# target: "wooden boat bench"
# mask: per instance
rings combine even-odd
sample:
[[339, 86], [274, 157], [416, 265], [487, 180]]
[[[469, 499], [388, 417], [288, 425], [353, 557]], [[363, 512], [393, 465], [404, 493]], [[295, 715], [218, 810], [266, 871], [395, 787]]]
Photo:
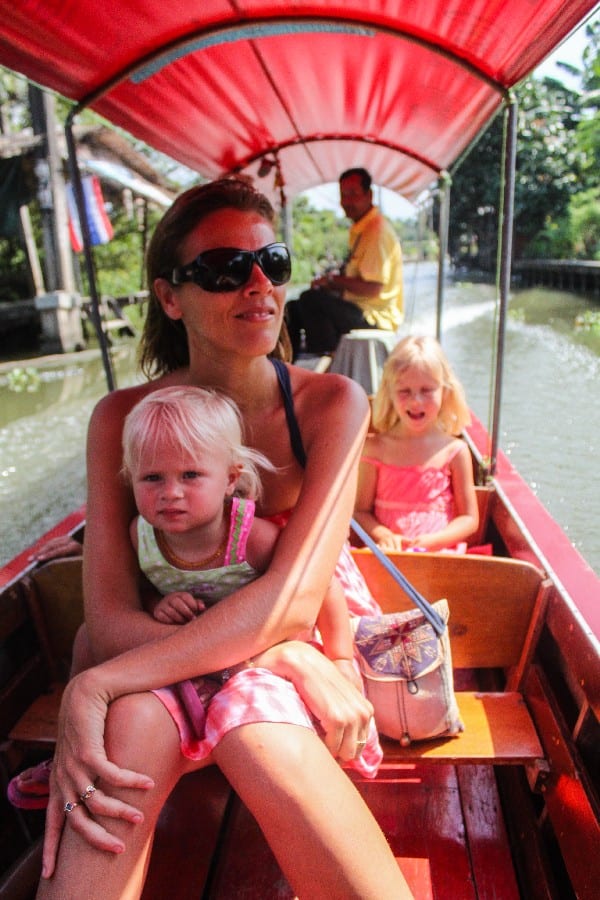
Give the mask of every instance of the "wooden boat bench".
[[24, 614], [29, 616], [37, 639], [38, 649], [34, 657], [36, 666], [41, 666], [45, 674], [45, 683], [39, 692], [25, 708], [25, 712], [9, 731], [9, 739], [21, 747], [47, 747], [50, 751], [56, 740], [58, 711], [63, 690], [69, 676], [73, 642], [77, 631], [83, 620], [83, 600], [81, 559], [69, 557], [50, 561], [23, 578], [18, 585], [21, 592]]
[[[418, 760], [434, 763], [461, 763], [524, 764], [536, 777], [545, 771], [544, 751], [521, 691], [522, 680], [532, 657], [541, 628], [550, 584], [536, 567], [526, 562], [498, 557], [406, 552], [389, 555], [412, 584], [431, 602], [444, 597], [448, 600], [450, 612], [449, 628], [457, 699], [465, 727], [465, 731], [456, 737], [414, 743], [404, 748], [396, 741], [384, 739], [385, 766]], [[385, 613], [415, 608], [404, 592], [369, 549], [353, 549], [352, 553], [373, 594]], [[471, 669], [491, 686], [491, 690], [462, 690], [463, 682]]]
[[[514, 763], [542, 759], [543, 751], [519, 688], [541, 626], [548, 585], [540, 571], [530, 563], [502, 558], [428, 553], [401, 553], [390, 555], [411, 582], [430, 601], [446, 596], [450, 609], [450, 635], [454, 667], [460, 685], [460, 670], [476, 670], [480, 673], [503, 670], [507, 680], [500, 690], [480, 691], [457, 690], [458, 701], [466, 728], [463, 734], [451, 739], [421, 742], [402, 749], [396, 742], [386, 741], [386, 761], [420, 758], [440, 762], [456, 761]], [[58, 710], [63, 689], [67, 679], [72, 643], [83, 616], [81, 560], [71, 558], [52, 561], [36, 570], [21, 583], [41, 650], [28, 664], [30, 668], [46, 665], [48, 676], [46, 684], [33, 689], [32, 699], [23, 716], [9, 728], [9, 740], [21, 746], [52, 746], [55, 740]], [[385, 612], [411, 608], [411, 601], [369, 550], [353, 548], [353, 555], [372, 592]]]

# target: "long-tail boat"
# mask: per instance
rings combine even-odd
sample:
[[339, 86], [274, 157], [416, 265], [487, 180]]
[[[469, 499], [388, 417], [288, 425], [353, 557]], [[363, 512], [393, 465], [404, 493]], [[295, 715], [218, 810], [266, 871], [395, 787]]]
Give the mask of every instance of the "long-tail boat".
[[[597, 898], [600, 894], [600, 581], [499, 448], [504, 328], [511, 267], [512, 200], [518, 115], [512, 89], [597, 8], [593, 0], [369, 0], [337, 2], [104, 0], [103, 4], [0, 0], [0, 63], [75, 102], [65, 127], [94, 303], [97, 297], [73, 134], [76, 117], [87, 108], [209, 179], [229, 172], [252, 176], [281, 206], [302, 190], [335, 180], [346, 167], [364, 165], [376, 181], [413, 200], [436, 182], [442, 195], [439, 283], [444, 281], [449, 171], [497, 112], [507, 117], [499, 283], [499, 334], [492, 421], [488, 432], [476, 419], [466, 433], [479, 479], [480, 540], [492, 544], [493, 556], [400, 553], [396, 560], [411, 582], [431, 600], [447, 597], [458, 701], [466, 727], [460, 736], [404, 746], [385, 740], [385, 761], [375, 781], [356, 782], [377, 817], [417, 900], [484, 898]], [[35, 544], [0, 569], [0, 772], [4, 786], [20, 768], [51, 756], [60, 694], [68, 674], [71, 642], [82, 617], [81, 563], [76, 557], [34, 564]], [[291, 892], [257, 826], [218, 771], [210, 769], [184, 778], [161, 814], [143, 898], [291, 898]], [[39, 875], [43, 811], [17, 811], [3, 793], [0, 803], [0, 898], [32, 898]], [[375, 595], [385, 610], [405, 608], [409, 600], [368, 550], [355, 548], [355, 557]], [[80, 508], [39, 541], [62, 534], [82, 535], [86, 511]], [[110, 358], [98, 327], [109, 389], [113, 388]]]

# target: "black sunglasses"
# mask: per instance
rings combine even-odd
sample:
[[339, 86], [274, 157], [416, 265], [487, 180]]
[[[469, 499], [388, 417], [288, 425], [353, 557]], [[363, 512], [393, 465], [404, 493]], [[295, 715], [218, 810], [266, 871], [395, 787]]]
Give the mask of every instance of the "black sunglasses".
[[255, 262], [274, 286], [287, 283], [291, 276], [291, 260], [289, 250], [284, 243], [272, 243], [254, 251], [227, 247], [211, 249], [200, 254], [192, 263], [173, 269], [170, 279], [173, 284], [178, 285], [191, 281], [207, 292], [226, 292], [241, 288], [249, 279]]

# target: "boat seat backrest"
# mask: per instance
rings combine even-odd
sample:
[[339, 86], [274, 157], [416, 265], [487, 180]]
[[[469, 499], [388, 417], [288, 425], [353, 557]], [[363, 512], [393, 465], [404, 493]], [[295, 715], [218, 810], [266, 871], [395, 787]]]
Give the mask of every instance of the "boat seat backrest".
[[27, 599], [35, 629], [53, 681], [67, 681], [69, 673], [73, 642], [77, 631], [83, 620], [83, 604], [82, 561], [80, 557], [71, 557], [51, 560], [28, 575], [24, 582]]
[[[523, 561], [485, 556], [436, 553], [404, 553], [388, 553], [390, 558], [419, 592], [430, 602], [443, 598], [448, 600], [450, 615], [449, 628], [454, 668], [510, 668], [518, 665], [524, 649], [539, 595], [545, 582], [543, 573], [531, 564]], [[352, 553], [375, 598], [386, 613], [413, 608], [413, 603], [369, 549], [353, 549]]]

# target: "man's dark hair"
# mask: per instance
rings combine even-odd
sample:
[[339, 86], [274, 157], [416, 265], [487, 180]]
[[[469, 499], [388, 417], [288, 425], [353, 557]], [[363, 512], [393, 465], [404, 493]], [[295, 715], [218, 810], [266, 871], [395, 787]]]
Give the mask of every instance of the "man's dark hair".
[[372, 178], [369, 172], [365, 169], [361, 167], [354, 168], [351, 168], [343, 172], [339, 177], [339, 183], [350, 177], [357, 177], [360, 179], [362, 188], [365, 192], [371, 189], [372, 182]]

